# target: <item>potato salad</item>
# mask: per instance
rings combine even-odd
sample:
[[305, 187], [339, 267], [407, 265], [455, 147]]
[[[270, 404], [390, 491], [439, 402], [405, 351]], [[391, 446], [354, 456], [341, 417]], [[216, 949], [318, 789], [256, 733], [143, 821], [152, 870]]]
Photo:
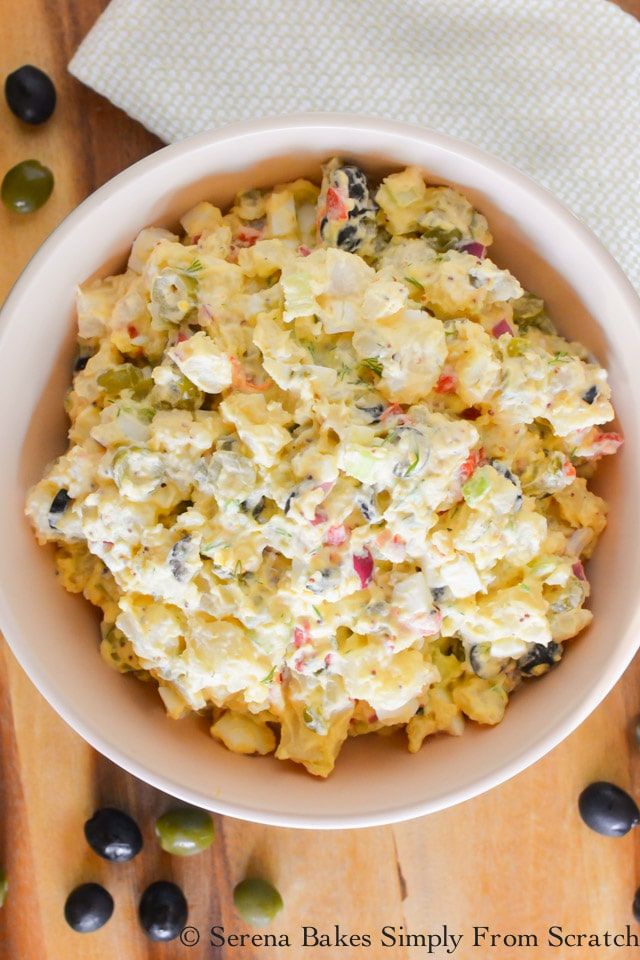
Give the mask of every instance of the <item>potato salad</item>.
[[437, 731], [460, 735], [466, 723], [498, 724], [514, 688], [558, 664], [564, 646], [591, 622], [584, 565], [605, 525], [606, 503], [588, 488], [596, 461], [620, 447], [622, 436], [601, 427], [614, 418], [606, 372], [585, 348], [558, 335], [543, 301], [488, 256], [492, 238], [485, 217], [449, 186], [429, 185], [416, 167], [395, 172], [375, 184], [353, 163], [335, 158], [324, 164], [320, 186], [305, 180], [240, 193], [227, 214], [205, 200], [186, 213], [175, 230], [149, 226], [135, 238], [125, 272], [86, 284], [77, 291], [79, 347], [66, 408], [71, 423], [68, 448], [29, 493], [27, 511], [40, 542], [53, 542], [60, 582], [101, 609], [101, 655], [114, 669], [154, 683], [172, 719], [199, 712], [216, 740], [240, 754], [274, 754], [322, 777], [330, 773], [346, 737], [401, 730], [412, 752]]

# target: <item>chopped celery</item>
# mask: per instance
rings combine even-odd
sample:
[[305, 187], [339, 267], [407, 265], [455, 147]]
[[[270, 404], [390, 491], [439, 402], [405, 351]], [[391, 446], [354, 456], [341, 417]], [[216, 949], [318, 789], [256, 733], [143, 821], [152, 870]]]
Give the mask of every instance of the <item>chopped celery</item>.
[[358, 448], [351, 447], [344, 451], [343, 465], [344, 472], [363, 483], [371, 483], [375, 478], [376, 473], [378, 469], [378, 461], [370, 450], [362, 447]]
[[480, 502], [490, 488], [491, 484], [486, 468], [481, 468], [476, 470], [472, 476], [468, 479], [462, 487], [462, 492], [464, 499], [469, 506], [473, 506]]
[[527, 565], [532, 575], [538, 578], [543, 579], [550, 575], [557, 567], [560, 561], [557, 557], [547, 555], [543, 555], [532, 560]]

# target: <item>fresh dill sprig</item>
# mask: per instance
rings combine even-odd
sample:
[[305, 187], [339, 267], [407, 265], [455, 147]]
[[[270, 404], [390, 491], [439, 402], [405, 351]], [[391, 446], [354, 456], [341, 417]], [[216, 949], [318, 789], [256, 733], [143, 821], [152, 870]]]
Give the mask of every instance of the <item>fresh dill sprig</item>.
[[378, 358], [374, 357], [369, 357], [361, 360], [361, 365], [373, 371], [376, 375], [381, 376], [383, 371], [383, 367], [381, 362]]
[[274, 665], [269, 672], [260, 682], [264, 684], [270, 683], [272, 681], [276, 671], [276, 665]]
[[405, 472], [405, 477], [408, 477], [417, 467], [420, 461], [420, 455], [417, 451], [413, 460]]
[[188, 267], [183, 270], [183, 274], [184, 273], [190, 276], [193, 276], [203, 270], [204, 266], [200, 259], [194, 259]]

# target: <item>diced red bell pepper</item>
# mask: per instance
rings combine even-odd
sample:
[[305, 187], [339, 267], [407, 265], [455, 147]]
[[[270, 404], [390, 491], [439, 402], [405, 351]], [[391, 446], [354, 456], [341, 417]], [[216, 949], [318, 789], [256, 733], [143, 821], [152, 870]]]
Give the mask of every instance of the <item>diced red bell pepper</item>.
[[237, 247], [247, 248], [253, 246], [262, 235], [261, 231], [245, 225], [234, 238], [234, 245]]
[[295, 648], [299, 648], [309, 642], [310, 638], [310, 627], [309, 622], [306, 618], [300, 621], [300, 625], [296, 626], [294, 630], [294, 636], [293, 640]]
[[599, 432], [593, 443], [594, 453], [594, 457], [598, 458], [602, 456], [615, 454], [623, 442], [623, 438], [621, 434], [616, 432]]
[[439, 378], [434, 388], [435, 392], [442, 394], [451, 392], [455, 390], [457, 383], [457, 377], [451, 373], [443, 373]]
[[348, 219], [348, 212], [346, 204], [343, 198], [335, 188], [329, 187], [327, 191], [326, 199], [327, 203], [326, 212], [327, 219], [330, 221], [340, 221]]
[[233, 386], [237, 389], [248, 392], [264, 392], [270, 388], [272, 381], [268, 380], [261, 384], [257, 384], [247, 376], [242, 366], [236, 357], [231, 356], [230, 360], [232, 367], [232, 380]]
[[461, 483], [465, 483], [484, 459], [484, 452], [481, 447], [480, 449], [471, 452], [461, 466], [459, 473]]
[[392, 416], [402, 415], [404, 412], [400, 404], [396, 403], [393, 403], [388, 406], [384, 410], [380, 417], [380, 422], [384, 421]]

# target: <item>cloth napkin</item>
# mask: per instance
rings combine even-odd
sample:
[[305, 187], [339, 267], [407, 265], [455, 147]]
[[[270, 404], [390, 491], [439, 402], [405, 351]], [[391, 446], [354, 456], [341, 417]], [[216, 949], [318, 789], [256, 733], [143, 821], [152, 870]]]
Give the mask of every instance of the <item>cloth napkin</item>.
[[511, 162], [544, 184], [593, 228], [640, 290], [640, 23], [606, 0], [112, 0], [71, 61], [70, 71], [165, 140], [176, 141], [202, 130], [245, 119], [308, 110], [358, 112], [418, 123], [461, 137]]

